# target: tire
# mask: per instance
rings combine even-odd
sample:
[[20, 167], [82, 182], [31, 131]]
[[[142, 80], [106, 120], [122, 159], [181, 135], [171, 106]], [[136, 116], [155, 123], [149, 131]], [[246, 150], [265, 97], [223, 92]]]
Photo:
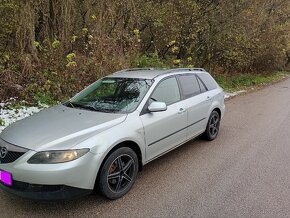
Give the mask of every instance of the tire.
[[218, 112], [217, 111], [213, 111], [210, 116], [207, 125], [206, 130], [204, 134], [204, 138], [209, 141], [210, 141], [214, 140], [217, 136], [219, 132], [220, 120], [220, 116]]
[[122, 147], [114, 151], [105, 161], [102, 167], [100, 172], [99, 183], [99, 189], [102, 195], [109, 199], [114, 200], [119, 198], [123, 196], [129, 192], [135, 181], [138, 171], [138, 158], [135, 152], [130, 148], [126, 147]]

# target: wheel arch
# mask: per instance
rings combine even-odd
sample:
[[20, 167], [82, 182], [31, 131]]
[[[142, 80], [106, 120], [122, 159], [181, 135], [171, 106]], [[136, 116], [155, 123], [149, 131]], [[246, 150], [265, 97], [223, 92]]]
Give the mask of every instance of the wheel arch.
[[211, 111], [214, 112], [212, 111], [217, 111], [221, 119], [221, 114], [222, 116], [220, 108], [216, 107]]
[[122, 147], [128, 147], [132, 149], [136, 154], [138, 158], [139, 170], [142, 170], [143, 165], [142, 154], [140, 147], [137, 143], [131, 140], [126, 140], [121, 142], [116, 145], [109, 151], [104, 160], [106, 160], [107, 157], [113, 152], [118, 149]]
[[135, 142], [131, 140], [125, 140], [127, 141], [123, 141], [117, 144], [112, 148], [110, 150], [103, 159], [98, 171], [95, 183], [95, 188], [97, 184], [98, 185], [99, 180], [100, 172], [105, 162], [110, 155], [115, 151], [120, 148], [124, 147], [128, 147], [132, 149], [136, 154], [138, 158], [138, 161], [139, 171], [142, 171], [143, 166], [142, 157], [142, 153], [139, 145]]

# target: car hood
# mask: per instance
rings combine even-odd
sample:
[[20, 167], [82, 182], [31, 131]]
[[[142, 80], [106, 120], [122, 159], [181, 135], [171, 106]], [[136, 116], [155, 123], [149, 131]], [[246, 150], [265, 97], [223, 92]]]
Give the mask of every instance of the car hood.
[[24, 119], [16, 122], [4, 129], [0, 136], [5, 141], [14, 145], [15, 145], [37, 151], [47, 149], [56, 150], [69, 149], [81, 142], [94, 135], [118, 124], [124, 121], [127, 115], [123, 114], [105, 113], [66, 107], [67, 106], [59, 105], [44, 110], [38, 113]]

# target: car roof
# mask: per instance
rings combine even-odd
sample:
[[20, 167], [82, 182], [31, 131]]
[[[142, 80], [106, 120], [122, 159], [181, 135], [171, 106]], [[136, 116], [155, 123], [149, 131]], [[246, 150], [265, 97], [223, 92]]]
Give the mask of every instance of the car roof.
[[130, 69], [127, 69], [119, 71], [107, 76], [108, 77], [127, 78], [147, 79], [153, 79], [159, 76], [164, 75], [176, 73], [181, 72], [197, 72], [201, 73], [202, 72], [206, 72], [204, 69], [200, 68], [184, 68], [168, 69], [164, 69], [146, 68], [134, 68]]

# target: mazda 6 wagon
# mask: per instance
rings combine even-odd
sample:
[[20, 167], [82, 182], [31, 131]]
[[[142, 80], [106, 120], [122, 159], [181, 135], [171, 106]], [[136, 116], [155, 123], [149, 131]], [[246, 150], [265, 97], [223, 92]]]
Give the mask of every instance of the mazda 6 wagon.
[[101, 79], [92, 84], [65, 103], [44, 110], [9, 126], [0, 135], [0, 188], [8, 192], [27, 198], [47, 200], [75, 198], [88, 194], [97, 189], [101, 194], [110, 199], [116, 199], [121, 197], [129, 191], [133, 185], [138, 172], [144, 165], [196, 137], [201, 135], [208, 140], [214, 140], [218, 135], [220, 123], [225, 111], [223, 91], [208, 72], [203, 69], [196, 68], [190, 69], [130, 69], [119, 71]]

